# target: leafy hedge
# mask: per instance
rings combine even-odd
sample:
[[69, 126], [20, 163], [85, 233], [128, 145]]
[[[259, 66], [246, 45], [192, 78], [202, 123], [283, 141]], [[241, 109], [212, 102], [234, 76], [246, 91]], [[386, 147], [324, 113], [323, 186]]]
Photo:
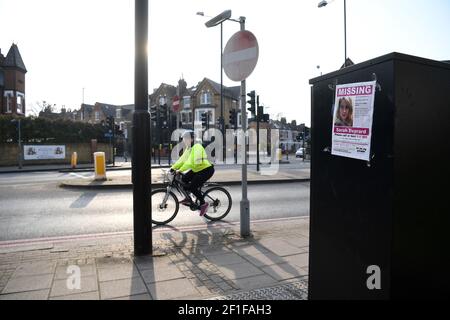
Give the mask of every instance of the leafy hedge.
[[[101, 124], [91, 124], [62, 119], [51, 120], [51, 119], [35, 117], [20, 117], [21, 121], [21, 138], [23, 142], [28, 143], [80, 143], [89, 142], [93, 139], [97, 139], [100, 142], [108, 142], [108, 139], [104, 137], [105, 129]], [[19, 119], [19, 117], [8, 115], [0, 115], [0, 143], [15, 143], [18, 139], [17, 124], [11, 121], [14, 119]]]

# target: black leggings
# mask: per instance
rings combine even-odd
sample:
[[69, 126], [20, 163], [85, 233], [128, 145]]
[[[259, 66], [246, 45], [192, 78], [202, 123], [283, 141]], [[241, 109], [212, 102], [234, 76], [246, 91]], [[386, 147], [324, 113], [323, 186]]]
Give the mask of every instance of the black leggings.
[[183, 182], [187, 183], [187, 186], [185, 188], [186, 191], [189, 191], [195, 195], [199, 201], [201, 205], [205, 203], [204, 198], [200, 190], [204, 183], [212, 177], [214, 173], [214, 166], [211, 166], [203, 170], [195, 173], [190, 171], [183, 176]]

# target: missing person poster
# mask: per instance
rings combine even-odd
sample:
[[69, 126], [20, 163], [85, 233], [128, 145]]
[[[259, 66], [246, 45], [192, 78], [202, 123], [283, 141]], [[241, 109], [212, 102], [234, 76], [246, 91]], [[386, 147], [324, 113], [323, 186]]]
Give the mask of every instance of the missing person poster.
[[332, 154], [335, 155], [369, 161], [370, 149], [374, 102], [375, 95], [376, 81], [370, 82], [366, 82], [338, 85], [336, 87], [336, 95], [333, 115], [332, 138]]

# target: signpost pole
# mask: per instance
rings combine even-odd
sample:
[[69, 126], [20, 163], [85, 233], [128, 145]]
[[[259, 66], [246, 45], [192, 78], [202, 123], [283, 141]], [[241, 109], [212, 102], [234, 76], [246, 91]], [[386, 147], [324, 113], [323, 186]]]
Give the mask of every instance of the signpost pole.
[[135, 98], [135, 110], [133, 116], [133, 145], [132, 168], [133, 196], [133, 208], [134, 254], [139, 255], [152, 254], [151, 201], [150, 192], [151, 194], [151, 151], [150, 114], [148, 110], [148, 56], [147, 52], [148, 36], [148, 0], [135, 0], [135, 83], [134, 88]]
[[[247, 138], [247, 124], [246, 101], [246, 79], [241, 82], [241, 122], [244, 147], [244, 151], [242, 169], [242, 199], [240, 205], [240, 232], [242, 237], [246, 237], [250, 236], [250, 208], [249, 201], [247, 197], [247, 153], [248, 149]], [[241, 31], [245, 31], [245, 17], [240, 17], [240, 27]]]
[[260, 158], [259, 151], [260, 153], [259, 144], [259, 132], [260, 127], [259, 125], [260, 119], [262, 115], [260, 111], [259, 100], [259, 95], [257, 96], [256, 107], [256, 121], [257, 129], [256, 127], [257, 141], [256, 151], [257, 153], [256, 158], [257, 164], [256, 168], [258, 173], [260, 170]]

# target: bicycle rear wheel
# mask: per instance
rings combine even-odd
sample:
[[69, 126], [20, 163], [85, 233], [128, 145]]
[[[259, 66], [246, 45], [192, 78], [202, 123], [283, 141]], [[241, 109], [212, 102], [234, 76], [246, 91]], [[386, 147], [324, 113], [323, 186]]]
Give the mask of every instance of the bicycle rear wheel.
[[225, 188], [221, 187], [213, 187], [206, 190], [204, 194], [204, 199], [209, 205], [207, 212], [204, 216], [208, 219], [214, 221], [220, 220], [224, 218], [230, 211], [232, 206], [232, 199], [230, 194]]
[[[159, 225], [163, 225], [168, 223], [173, 220], [176, 216], [178, 212], [179, 208], [179, 203], [178, 199], [173, 192], [169, 192], [168, 196], [166, 189], [156, 189], [151, 192], [151, 211], [152, 223]], [[167, 198], [165, 204], [163, 202], [166, 196], [167, 194]]]

